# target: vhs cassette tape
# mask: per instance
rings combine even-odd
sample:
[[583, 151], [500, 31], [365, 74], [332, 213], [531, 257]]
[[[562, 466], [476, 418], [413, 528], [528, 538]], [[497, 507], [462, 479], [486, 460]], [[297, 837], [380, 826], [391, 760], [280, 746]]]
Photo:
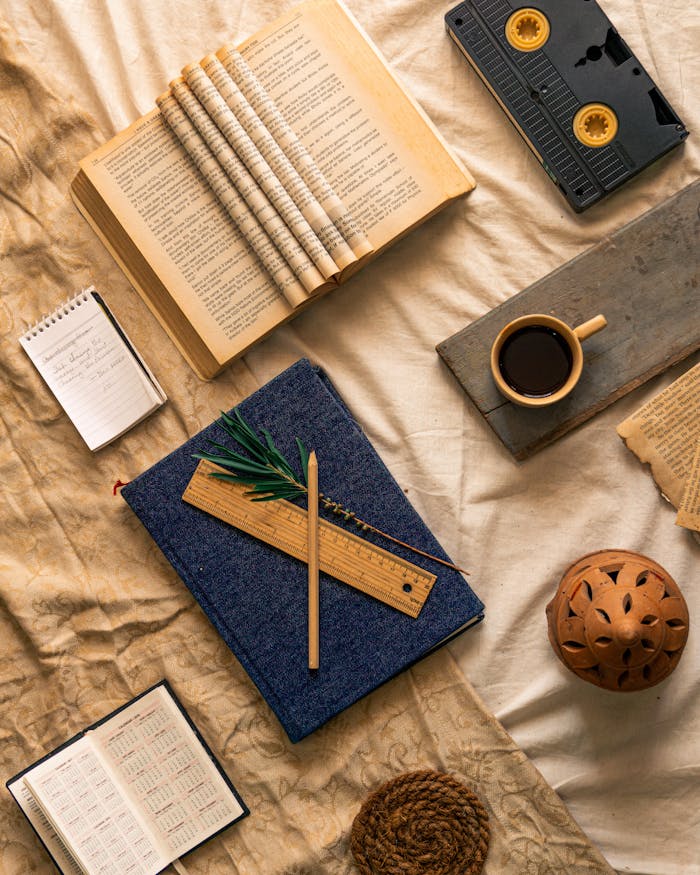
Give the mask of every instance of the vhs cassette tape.
[[575, 211], [583, 211], [687, 138], [688, 130], [595, 0], [537, 0], [534, 6], [518, 5], [517, 0], [465, 0], [445, 15], [446, 30], [497, 100]]

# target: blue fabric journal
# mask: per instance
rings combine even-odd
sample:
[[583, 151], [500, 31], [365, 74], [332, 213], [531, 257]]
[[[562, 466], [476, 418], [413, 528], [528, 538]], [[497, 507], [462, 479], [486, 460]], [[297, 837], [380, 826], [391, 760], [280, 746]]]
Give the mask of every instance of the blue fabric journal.
[[[432, 650], [483, 617], [483, 606], [461, 574], [369, 534], [367, 538], [438, 575], [433, 589], [416, 619], [321, 573], [320, 583], [320, 669], [312, 673], [307, 666], [307, 566], [183, 501], [181, 497], [197, 465], [193, 452], [212, 449], [208, 440], [233, 444], [215, 422], [127, 485], [121, 492], [258, 688], [292, 741], [297, 741]], [[319, 456], [319, 489], [373, 524], [401, 540], [439, 557], [447, 558], [344, 405], [325, 374], [302, 359], [238, 405], [242, 415], [257, 432], [267, 428], [285, 457], [299, 468], [295, 436]]]

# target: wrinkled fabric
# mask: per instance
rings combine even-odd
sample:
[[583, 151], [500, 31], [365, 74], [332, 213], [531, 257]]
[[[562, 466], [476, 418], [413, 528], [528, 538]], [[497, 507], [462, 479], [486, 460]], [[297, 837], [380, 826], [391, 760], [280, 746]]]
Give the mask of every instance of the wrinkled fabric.
[[[498, 823], [487, 871], [502, 874], [577, 871], [549, 853], [573, 853], [594, 871], [605, 871], [537, 777], [510, 768], [529, 757], [615, 870], [642, 875], [698, 875], [700, 701], [694, 616], [698, 615], [697, 543], [673, 524], [675, 512], [660, 499], [651, 479], [616, 436], [614, 426], [697, 360], [697, 356], [655, 379], [525, 463], [514, 463], [438, 359], [434, 345], [698, 177], [698, 10], [679, 0], [607, 0], [603, 7], [691, 131], [688, 141], [588, 213], [574, 215], [443, 30], [444, 8], [418, 2], [353, 0], [349, 7], [476, 178], [478, 189], [399, 242], [347, 284], [286, 325], [210, 384], [198, 380], [71, 204], [66, 193], [79, 159], [146, 110], [180, 69], [228, 40], [245, 38], [286, 8], [284, 3], [159, 2], [137, 5], [107, 0], [2, 0], [2, 14], [27, 44], [28, 56], [3, 24], [0, 75], [0, 322], [2, 370], [0, 405], [2, 508], [0, 531], [0, 761], [5, 779], [161, 677], [168, 676], [254, 813], [187, 861], [193, 873], [349, 873], [347, 830], [363, 798], [383, 781], [410, 768], [444, 768], [471, 782]], [[486, 605], [487, 621], [298, 745], [291, 748], [237, 663], [111, 484], [133, 478], [303, 355], [322, 366], [407, 496], [449, 554], [464, 568]], [[688, 601], [692, 632], [682, 660], [670, 679], [644, 693], [615, 696], [568, 675], [548, 645], [544, 609], [567, 566], [587, 551], [617, 547], [647, 553], [674, 575]], [[106, 450], [90, 455], [16, 341], [26, 326], [92, 281], [145, 357], [171, 400], [163, 409]], [[0, 870], [11, 874], [53, 870], [7, 793], [0, 804]], [[470, 692], [452, 659], [524, 753], [513, 753]], [[548, 839], [543, 812], [554, 807], [567, 839]]]

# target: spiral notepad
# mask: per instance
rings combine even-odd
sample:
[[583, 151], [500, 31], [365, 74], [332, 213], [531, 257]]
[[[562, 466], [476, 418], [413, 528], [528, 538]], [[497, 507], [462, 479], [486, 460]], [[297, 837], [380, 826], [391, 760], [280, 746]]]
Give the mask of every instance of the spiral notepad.
[[165, 402], [166, 395], [94, 288], [90, 287], [80, 292], [29, 329], [19, 340], [46, 383], [73, 423], [90, 450], [95, 451], [114, 440], [153, 412]]

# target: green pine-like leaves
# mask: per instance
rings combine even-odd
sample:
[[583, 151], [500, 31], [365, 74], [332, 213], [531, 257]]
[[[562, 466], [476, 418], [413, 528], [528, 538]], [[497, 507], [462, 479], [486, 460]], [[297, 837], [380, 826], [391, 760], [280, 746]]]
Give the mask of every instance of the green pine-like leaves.
[[[264, 441], [258, 436], [235, 408], [232, 416], [222, 412], [218, 424], [235, 443], [249, 455], [245, 455], [221, 443], [209, 441], [216, 452], [196, 452], [193, 457], [209, 461], [228, 470], [212, 472], [210, 476], [226, 481], [247, 484], [252, 488], [247, 494], [254, 501], [267, 501], [281, 499], [293, 500], [307, 494], [309, 453], [300, 438], [296, 440], [303, 477], [301, 482], [289, 463], [276, 446], [272, 437], [266, 429], [261, 429]], [[458, 566], [413, 547], [357, 517], [354, 513], [321, 493], [319, 497], [322, 508], [347, 523], [351, 522], [363, 532], [369, 531], [429, 559], [464, 573]]]
[[248, 455], [244, 455], [218, 442], [209, 441], [216, 452], [200, 452], [193, 454], [195, 458], [204, 459], [227, 469], [233, 473], [213, 472], [211, 476], [221, 480], [243, 483], [251, 486], [250, 493], [255, 501], [297, 498], [306, 494], [308, 452], [300, 439], [296, 438], [303, 474], [303, 482], [300, 482], [292, 467], [279, 450], [269, 432], [262, 428], [263, 442], [235, 408], [232, 416], [222, 412], [218, 424]]

